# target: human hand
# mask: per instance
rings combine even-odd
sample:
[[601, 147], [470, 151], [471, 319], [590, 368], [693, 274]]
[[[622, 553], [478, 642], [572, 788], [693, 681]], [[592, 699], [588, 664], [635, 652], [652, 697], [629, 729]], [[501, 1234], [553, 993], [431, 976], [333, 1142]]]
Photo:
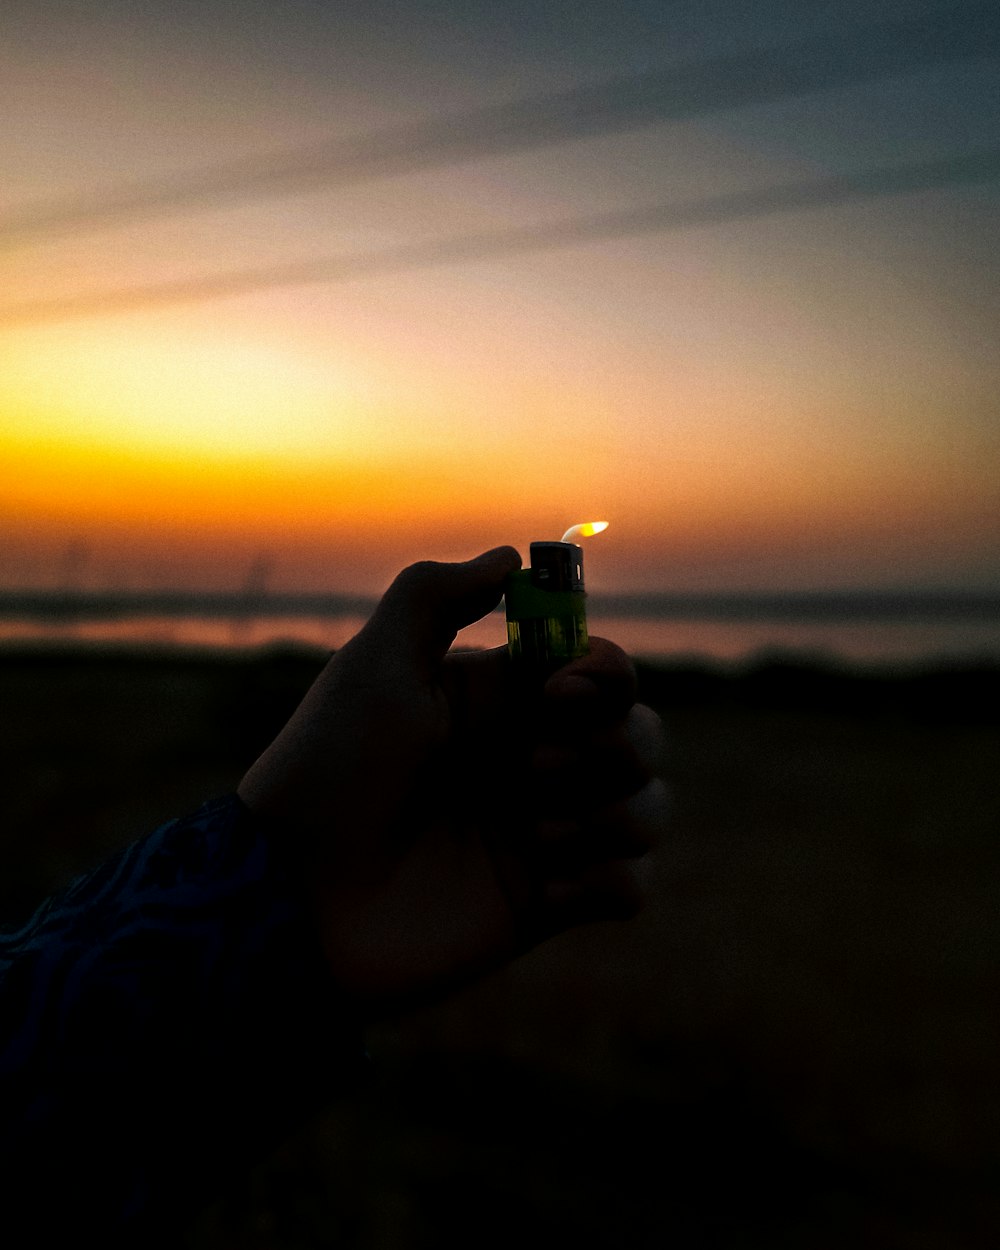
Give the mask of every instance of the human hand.
[[591, 653], [557, 671], [532, 698], [512, 679], [506, 650], [448, 653], [457, 631], [497, 606], [505, 577], [521, 563], [515, 550], [501, 547], [462, 564], [417, 563], [399, 575], [362, 631], [332, 658], [282, 732], [242, 780], [238, 794], [290, 853], [301, 874], [332, 970], [341, 987], [371, 1013], [419, 1003], [478, 976], [576, 923], [634, 915], [641, 902], [643, 858], [664, 833], [663, 730], [653, 711], [635, 703], [635, 674], [626, 656], [609, 641], [591, 639]]

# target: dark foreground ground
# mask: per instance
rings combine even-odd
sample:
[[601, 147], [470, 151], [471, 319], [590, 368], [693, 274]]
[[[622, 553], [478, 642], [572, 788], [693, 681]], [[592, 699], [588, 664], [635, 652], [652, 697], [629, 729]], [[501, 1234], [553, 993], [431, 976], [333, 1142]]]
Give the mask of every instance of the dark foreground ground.
[[[210, 1210], [181, 1244], [197, 1250], [293, 1250], [330, 1245], [366, 1250], [505, 1247], [845, 1247], [951, 1248], [1000, 1245], [1000, 942], [1000, 670], [864, 674], [784, 660], [732, 672], [690, 666], [642, 671], [643, 696], [665, 716], [674, 744], [675, 819], [652, 904], [636, 923], [572, 933], [444, 1006], [370, 1033], [373, 1079], [285, 1146]], [[242, 655], [8, 648], [0, 649], [0, 916], [18, 917], [45, 891], [128, 839], [232, 786], [318, 670], [317, 655], [285, 649]]]

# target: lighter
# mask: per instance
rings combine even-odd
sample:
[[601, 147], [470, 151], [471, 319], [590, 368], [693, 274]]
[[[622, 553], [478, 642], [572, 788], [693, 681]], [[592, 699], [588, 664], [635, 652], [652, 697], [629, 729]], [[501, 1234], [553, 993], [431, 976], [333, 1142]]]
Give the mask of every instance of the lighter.
[[582, 548], [576, 540], [596, 534], [607, 528], [608, 522], [591, 522], [571, 527], [560, 541], [534, 542], [530, 544], [530, 566], [509, 576], [505, 588], [508, 652], [521, 670], [547, 674], [570, 660], [587, 653], [589, 648], [586, 619]]

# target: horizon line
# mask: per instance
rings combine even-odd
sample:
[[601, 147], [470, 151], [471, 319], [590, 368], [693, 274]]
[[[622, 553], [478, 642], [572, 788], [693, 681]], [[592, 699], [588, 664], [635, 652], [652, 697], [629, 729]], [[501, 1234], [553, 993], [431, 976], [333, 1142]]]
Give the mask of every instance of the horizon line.
[[[863, 587], [850, 589], [588, 592], [588, 609], [596, 615], [646, 618], [801, 619], [912, 619], [920, 617], [943, 619], [1000, 619], [1000, 591], [904, 588], [876, 589]], [[370, 614], [381, 596], [343, 592], [269, 591], [260, 588], [204, 591], [173, 589], [112, 590], [36, 589], [0, 589], [0, 619], [110, 619], [141, 616], [244, 618], [281, 615], [335, 617]]]

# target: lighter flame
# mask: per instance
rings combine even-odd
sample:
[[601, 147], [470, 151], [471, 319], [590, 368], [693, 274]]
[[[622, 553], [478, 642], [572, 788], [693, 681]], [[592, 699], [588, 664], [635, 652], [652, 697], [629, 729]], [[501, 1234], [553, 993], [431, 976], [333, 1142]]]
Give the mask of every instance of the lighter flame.
[[606, 520], [577, 524], [568, 529], [561, 539], [562, 542], [575, 542], [579, 539], [593, 536], [606, 530], [609, 524]]

